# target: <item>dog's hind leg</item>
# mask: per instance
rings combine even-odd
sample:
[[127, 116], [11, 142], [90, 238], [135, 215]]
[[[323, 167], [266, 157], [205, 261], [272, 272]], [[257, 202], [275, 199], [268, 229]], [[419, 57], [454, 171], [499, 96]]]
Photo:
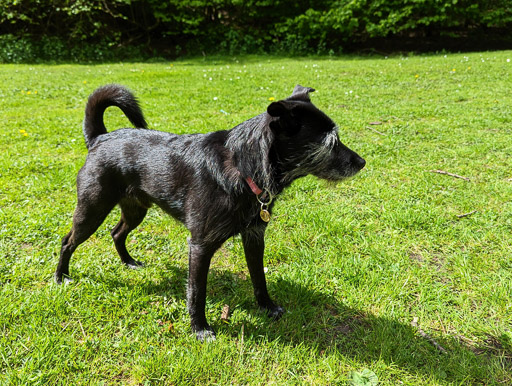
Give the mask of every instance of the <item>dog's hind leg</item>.
[[244, 250], [247, 263], [257, 302], [260, 308], [267, 312], [270, 317], [274, 319], [279, 319], [284, 312], [284, 309], [273, 302], [268, 293], [265, 276], [263, 259], [265, 246], [264, 241], [264, 234], [265, 230], [263, 227], [245, 231], [241, 233]]
[[132, 258], [126, 248], [126, 241], [128, 234], [142, 222], [147, 213], [147, 209], [141, 206], [136, 203], [122, 200], [119, 204], [121, 208], [121, 218], [118, 224], [112, 229], [111, 234], [115, 244], [116, 249], [123, 263], [130, 268], [138, 268], [144, 264]]
[[73, 225], [71, 231], [63, 238], [59, 262], [55, 274], [55, 281], [60, 285], [63, 281], [69, 281], [69, 264], [71, 256], [78, 246], [88, 239], [98, 228], [115, 205], [115, 201], [109, 204], [96, 201], [88, 200], [84, 203], [79, 201], [73, 217]]

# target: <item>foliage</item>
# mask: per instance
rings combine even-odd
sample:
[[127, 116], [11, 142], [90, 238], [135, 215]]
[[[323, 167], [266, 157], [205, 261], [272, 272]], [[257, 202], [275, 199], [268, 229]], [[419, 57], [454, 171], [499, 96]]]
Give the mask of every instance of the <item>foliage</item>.
[[[339, 52], [349, 43], [353, 45], [368, 39], [382, 37], [436, 36], [450, 34], [454, 36], [476, 35], [491, 31], [500, 31], [511, 39], [512, 11], [508, 0], [491, 0], [476, 2], [468, 0], [325, 0], [318, 1], [268, 0], [195, 0], [187, 2], [179, 0], [115, 0], [107, 2], [100, 0], [0, 0], [0, 35], [10, 34], [20, 38], [27, 37], [32, 41], [38, 42], [43, 37], [59, 38], [64, 48], [75, 46], [78, 42], [99, 43], [124, 46], [134, 44], [158, 47], [168, 55], [175, 55], [184, 52], [252, 52], [274, 50], [297, 53], [312, 52], [316, 53]], [[26, 50], [36, 46], [25, 45]]]
[[[338, 384], [421, 385], [512, 384], [512, 187], [510, 161], [512, 154], [512, 98], [509, 79], [512, 68], [512, 51], [397, 57], [336, 57], [287, 59], [264, 56], [202, 58], [160, 63], [0, 65], [0, 120], [0, 365], [0, 384], [24, 385], [71, 384]], [[270, 101], [289, 96], [296, 82], [317, 89], [311, 100], [337, 122], [342, 141], [367, 159], [366, 169], [350, 180], [334, 185], [309, 177], [298, 180], [277, 198], [274, 215], [267, 231], [265, 260], [269, 292], [287, 311], [280, 321], [271, 321], [257, 309], [239, 236], [229, 241], [215, 255], [209, 277], [207, 314], [219, 336], [214, 344], [199, 344], [191, 332], [186, 304], [187, 230], [154, 207], [127, 242], [131, 253], [147, 265], [141, 270], [127, 270], [119, 260], [109, 232], [121, 216], [116, 209], [92, 238], [78, 248], [71, 262], [72, 283], [62, 287], [52, 283], [62, 236], [68, 233], [76, 200], [75, 178], [86, 156], [81, 127], [87, 97], [96, 87], [113, 81], [130, 87], [140, 100], [151, 128], [182, 134], [227, 129], [265, 110]], [[110, 131], [130, 124], [118, 108], [105, 111], [105, 125]], [[438, 169], [468, 177], [469, 181], [431, 172]], [[225, 304], [230, 307], [229, 321], [221, 320]], [[442, 353], [432, 341], [446, 349]]]
[[464, 35], [472, 30], [482, 28], [498, 28], [512, 25], [512, 11], [507, 0], [502, 0], [476, 3], [468, 0], [421, 0], [417, 1], [405, 0], [337, 0], [327, 10], [309, 9], [304, 13], [282, 23], [279, 30], [282, 36], [291, 37], [299, 37], [309, 44], [323, 44], [327, 47], [334, 47], [337, 43], [352, 40], [360, 41], [370, 38], [413, 35], [422, 36], [445, 34]]
[[29, 37], [17, 37], [9, 34], [7, 35], [0, 35], [0, 62], [9, 63], [18, 63], [27, 62], [32, 63], [51, 62], [93, 62], [116, 61], [125, 59], [136, 60], [146, 60], [149, 58], [159, 58], [154, 49], [149, 49], [139, 46], [120, 46], [112, 42], [106, 41], [100, 41], [93, 44], [74, 44], [64, 41], [58, 37], [43, 36], [37, 40], [32, 39]]

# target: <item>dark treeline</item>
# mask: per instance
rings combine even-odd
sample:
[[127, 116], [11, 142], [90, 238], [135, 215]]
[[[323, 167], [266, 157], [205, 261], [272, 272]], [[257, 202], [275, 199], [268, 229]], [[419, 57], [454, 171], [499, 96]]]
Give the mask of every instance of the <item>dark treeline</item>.
[[86, 56], [101, 57], [111, 51], [122, 50], [129, 52], [136, 47], [140, 50], [170, 57], [183, 54], [218, 53], [270, 52], [335, 54], [364, 48], [395, 47], [402, 49], [424, 50], [431, 47], [450, 49], [449, 45], [464, 42], [479, 45], [476, 49], [507, 48], [487, 46], [494, 43], [505, 46], [512, 40], [512, 0], [506, 0], [373, 0], [191, 0], [187, 1], [169, 0], [0, 0], [0, 59], [16, 61], [17, 57], [30, 56], [56, 58], [67, 56]]

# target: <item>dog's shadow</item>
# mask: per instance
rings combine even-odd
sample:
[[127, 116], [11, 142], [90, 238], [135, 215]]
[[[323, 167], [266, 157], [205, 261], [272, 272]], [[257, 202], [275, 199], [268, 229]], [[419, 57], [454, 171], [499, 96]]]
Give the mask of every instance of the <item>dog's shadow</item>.
[[[269, 293], [287, 311], [279, 321], [273, 321], [260, 311], [255, 303], [250, 278], [244, 275], [235, 275], [231, 271], [213, 268], [209, 274], [207, 301], [211, 304], [228, 304], [232, 313], [227, 322], [218, 315], [209, 314], [210, 322], [217, 333], [227, 335], [238, 340], [243, 337], [245, 341], [278, 341], [283, 345], [305, 345], [315, 356], [332, 355], [351, 358], [370, 367], [380, 361], [409, 373], [443, 382], [462, 382], [466, 379], [474, 379], [485, 382], [492, 370], [487, 367], [491, 356], [504, 355], [503, 350], [479, 350], [465, 343], [459, 337], [445, 338], [434, 332], [426, 332], [408, 322], [378, 316], [347, 306], [333, 297], [289, 280], [268, 278]], [[186, 295], [187, 270], [176, 266], [169, 262], [166, 268], [166, 280], [148, 281], [138, 284], [145, 293], [185, 299]], [[109, 285], [127, 286], [121, 279], [115, 279]], [[241, 311], [245, 314], [240, 317], [233, 314]]]

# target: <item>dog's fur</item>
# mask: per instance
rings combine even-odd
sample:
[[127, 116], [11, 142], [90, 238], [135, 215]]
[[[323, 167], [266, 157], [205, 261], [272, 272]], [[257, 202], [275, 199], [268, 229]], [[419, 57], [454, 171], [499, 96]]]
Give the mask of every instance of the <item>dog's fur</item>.
[[[128, 234], [142, 222], [150, 205], [155, 204], [184, 224], [190, 232], [189, 245], [189, 275], [187, 289], [187, 300], [192, 329], [200, 340], [212, 339], [216, 336], [205, 318], [205, 306], [207, 275], [211, 259], [215, 251], [231, 236], [240, 234], [258, 305], [276, 319], [284, 310], [272, 301], [267, 291], [263, 264], [265, 223], [260, 217], [261, 205], [257, 198], [265, 202], [280, 193], [297, 178], [310, 174], [329, 180], [339, 180], [356, 174], [365, 164], [364, 160], [340, 142], [336, 126], [331, 119], [312, 104], [308, 94], [315, 90], [297, 85], [289, 98], [270, 104], [265, 112], [231, 129], [203, 134], [178, 135], [146, 129], [146, 122], [136, 99], [127, 89], [118, 85], [108, 85], [98, 89], [90, 96], [86, 107], [83, 130], [89, 155], [77, 178], [78, 201], [71, 231], [63, 238], [60, 259], [55, 275], [57, 284], [69, 279], [69, 261], [76, 248], [93, 234], [116, 204], [121, 207], [121, 219], [111, 232], [118, 253], [125, 264], [133, 268], [142, 265], [130, 256], [125, 245]], [[118, 106], [137, 129], [122, 129], [107, 133], [103, 120], [103, 113], [108, 106]], [[267, 208], [272, 211], [273, 201]]]

